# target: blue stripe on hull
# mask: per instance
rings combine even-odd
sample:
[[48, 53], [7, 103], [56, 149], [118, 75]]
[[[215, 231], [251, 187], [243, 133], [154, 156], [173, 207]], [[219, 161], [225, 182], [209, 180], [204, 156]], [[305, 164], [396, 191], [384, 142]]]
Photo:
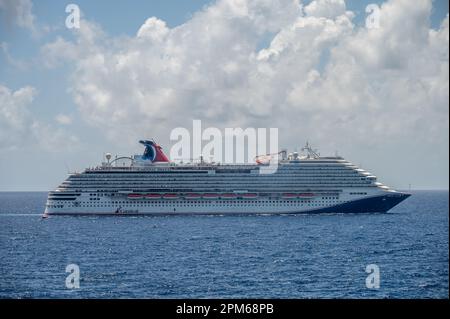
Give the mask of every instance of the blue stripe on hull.
[[331, 207], [324, 208], [311, 211], [307, 212], [322, 213], [365, 213], [386, 212], [410, 196], [410, 194], [402, 193], [393, 193], [390, 194], [361, 199], [341, 204]]

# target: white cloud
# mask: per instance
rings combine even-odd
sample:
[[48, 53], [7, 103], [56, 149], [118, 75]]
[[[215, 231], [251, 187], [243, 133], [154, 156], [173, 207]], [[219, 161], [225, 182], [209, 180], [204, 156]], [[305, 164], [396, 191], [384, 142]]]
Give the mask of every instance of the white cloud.
[[20, 143], [22, 138], [24, 138], [28, 132], [28, 121], [26, 120], [29, 116], [28, 106], [33, 100], [35, 93], [35, 89], [31, 87], [24, 87], [14, 92], [11, 91], [6, 87], [0, 85], [0, 149], [13, 146]]
[[36, 119], [33, 115], [34, 110], [30, 109], [36, 94], [36, 89], [32, 87], [27, 86], [14, 91], [0, 84], [0, 151], [24, 148], [22, 147], [31, 148], [36, 147], [51, 151], [58, 151], [71, 149], [78, 144], [78, 140], [74, 135], [69, 135], [61, 129], [56, 129], [50, 125]]
[[332, 48], [329, 61], [322, 74], [310, 74], [314, 79], [300, 80], [289, 94], [289, 106], [301, 113], [310, 107], [327, 115], [320, 118], [324, 137], [339, 131], [339, 136], [346, 137], [372, 144], [378, 144], [388, 141], [409, 142], [413, 136], [415, 143], [442, 143], [449, 138], [442, 133], [448, 131], [448, 26], [448, 17], [439, 31], [429, 30], [428, 21], [432, 4], [428, 1], [419, 1], [412, 7], [408, 1], [399, 0], [385, 3], [381, 9], [382, 24], [380, 29], [360, 29], [344, 37]]
[[[442, 149], [442, 157], [448, 158], [447, 146], [441, 148], [448, 140], [448, 88], [448, 16], [439, 30], [431, 30], [429, 23], [432, 0], [419, 0], [413, 5], [407, 0], [388, 1], [381, 6], [380, 29], [356, 28], [352, 21], [354, 14], [347, 11], [343, 0], [316, 0], [303, 8], [294, 1], [221, 0], [196, 13], [188, 22], [174, 28], [168, 28], [164, 22], [154, 17], [146, 20], [133, 38], [110, 38], [93, 24], [83, 20], [75, 42], [58, 39], [44, 47], [43, 53], [49, 62], [68, 57], [75, 65], [71, 90], [82, 117], [92, 125], [100, 128], [111, 136], [131, 142], [141, 137], [159, 136], [166, 142], [171, 129], [178, 126], [190, 127], [192, 119], [202, 119], [207, 125], [224, 126], [279, 126], [282, 144], [297, 145], [308, 138], [329, 149], [351, 143], [353, 148], [379, 146], [385, 143], [402, 146], [410, 154], [419, 143], [426, 143], [430, 149]], [[272, 33], [274, 37], [268, 47], [260, 49], [261, 43]]]
[[143, 25], [140, 28], [137, 33], [137, 37], [149, 39], [156, 41], [160, 41], [164, 40], [165, 36], [168, 34], [169, 30], [167, 27], [165, 22], [155, 17], [150, 17], [152, 18], [147, 19]]
[[35, 17], [32, 12], [32, 4], [31, 0], [0, 0], [0, 16], [11, 24], [15, 25], [22, 28], [26, 28], [30, 30], [34, 33], [38, 32], [37, 31], [35, 23]]
[[337, 16], [342, 15], [346, 12], [346, 6], [344, 0], [314, 0], [304, 8], [305, 13], [309, 16], [321, 17], [328, 18], [332, 18]]
[[55, 119], [59, 124], [64, 125], [68, 125], [72, 123], [72, 119], [69, 115], [61, 114], [57, 114], [59, 115], [55, 116]]
[[17, 59], [12, 56], [9, 51], [9, 47], [8, 43], [5, 42], [1, 42], [0, 45], [1, 50], [2, 50], [7, 62], [11, 65], [18, 69], [23, 70], [26, 68], [27, 64], [23, 61]]
[[46, 57], [44, 63], [45, 67], [55, 67], [59, 65], [64, 61], [69, 60], [75, 60], [80, 53], [79, 51], [80, 49], [74, 43], [67, 41], [60, 37], [57, 37], [56, 41], [44, 45], [41, 49], [42, 54]]
[[170, 30], [162, 21], [155, 18], [148, 19], [138, 31], [136, 38], [111, 39], [105, 36], [95, 24], [83, 20], [75, 43], [60, 39], [43, 47], [42, 52], [47, 64], [54, 65], [63, 58], [75, 61], [77, 70], [73, 76], [73, 93], [80, 110], [86, 121], [98, 127], [110, 126], [110, 134], [119, 134], [120, 129], [136, 132], [126, 135], [133, 139], [148, 130], [150, 124], [153, 130], [167, 131], [167, 125], [186, 125], [186, 111], [190, 110], [189, 117], [205, 117], [212, 120], [219, 118], [230, 123], [234, 121], [237, 114], [229, 108], [240, 107], [243, 102], [252, 114], [267, 114], [270, 108], [253, 105], [252, 99], [262, 100], [259, 96], [245, 97], [250, 85], [256, 85], [258, 81], [256, 54], [255, 50], [261, 38], [271, 32], [277, 32], [294, 21], [301, 13], [301, 8], [294, 0], [275, 2], [269, 1], [221, 1], [196, 14], [185, 24]]

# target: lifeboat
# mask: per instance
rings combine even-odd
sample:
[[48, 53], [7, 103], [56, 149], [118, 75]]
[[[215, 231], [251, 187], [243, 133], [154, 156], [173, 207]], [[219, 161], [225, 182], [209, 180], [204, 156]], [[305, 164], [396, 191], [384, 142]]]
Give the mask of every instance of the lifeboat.
[[128, 194], [127, 198], [128, 197], [130, 199], [139, 199], [143, 198], [143, 195], [141, 194]]
[[172, 193], [166, 193], [168, 194], [164, 194], [163, 197], [165, 199], [177, 199], [180, 197], [176, 194]]
[[299, 196], [301, 198], [312, 198], [316, 196], [314, 193], [300, 193]]
[[248, 199], [254, 199], [258, 197], [258, 194], [254, 193], [247, 193], [240, 195], [243, 197], [241, 198]]
[[232, 193], [223, 193], [225, 194], [221, 194], [221, 198], [224, 199], [235, 199], [237, 197], [236, 194]]
[[202, 196], [200, 194], [194, 193], [189, 193], [184, 196], [187, 199], [198, 199]]
[[208, 199], [218, 199], [219, 197], [219, 195], [214, 193], [205, 193], [207, 194], [203, 194], [203, 198]]
[[160, 199], [161, 197], [161, 195], [159, 194], [147, 194], [146, 193], [145, 198], [150, 199]]
[[282, 196], [282, 198], [289, 199], [297, 198], [298, 196], [298, 194], [294, 193], [283, 193]]

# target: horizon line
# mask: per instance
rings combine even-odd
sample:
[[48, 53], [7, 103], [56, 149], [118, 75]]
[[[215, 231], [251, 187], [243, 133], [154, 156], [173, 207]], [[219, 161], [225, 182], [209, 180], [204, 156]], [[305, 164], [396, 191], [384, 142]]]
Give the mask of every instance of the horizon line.
[[[401, 192], [416, 191], [449, 191], [449, 188], [418, 188], [416, 189], [397, 189], [395, 190]], [[53, 191], [53, 189], [49, 190], [1, 190], [0, 188], [0, 193], [15, 192], [48, 192]]]

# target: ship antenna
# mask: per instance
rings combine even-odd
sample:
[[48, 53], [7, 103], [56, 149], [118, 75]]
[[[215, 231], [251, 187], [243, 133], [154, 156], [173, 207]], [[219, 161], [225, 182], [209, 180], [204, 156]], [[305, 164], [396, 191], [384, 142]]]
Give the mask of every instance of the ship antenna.
[[67, 163], [68, 162], [64, 162], [64, 163], [66, 167], [68, 175], [70, 173], [70, 169]]
[[312, 149], [312, 148], [309, 143], [308, 141], [307, 141], [305, 146], [302, 149], [302, 151], [306, 151], [309, 158], [319, 158], [320, 156], [320, 154], [316, 151], [318, 150]]

